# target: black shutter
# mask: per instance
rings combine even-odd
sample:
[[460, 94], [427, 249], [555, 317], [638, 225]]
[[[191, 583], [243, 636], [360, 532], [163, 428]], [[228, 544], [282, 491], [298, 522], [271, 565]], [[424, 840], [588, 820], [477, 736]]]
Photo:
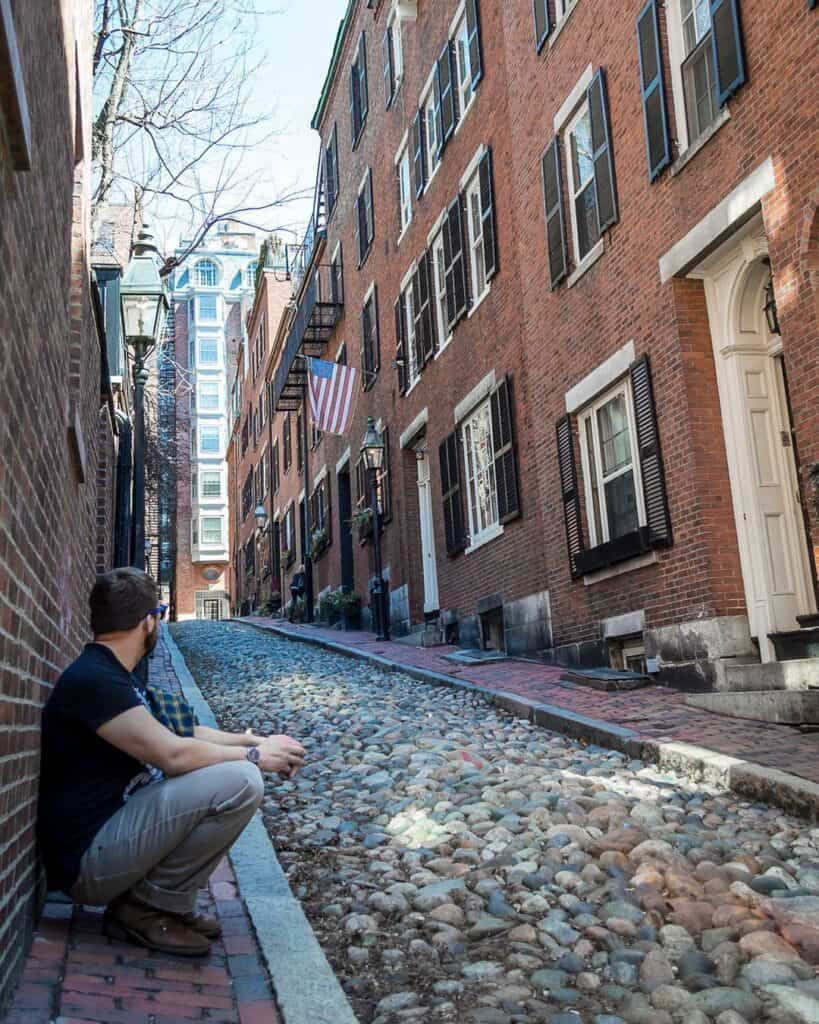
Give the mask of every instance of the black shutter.
[[351, 132], [351, 143], [353, 148], [355, 148], [358, 134], [360, 102], [358, 97], [359, 83], [357, 68], [353, 63], [350, 68], [350, 110]]
[[472, 86], [474, 90], [483, 76], [481, 39], [478, 6], [478, 0], [466, 0], [466, 11], [470, 64], [472, 72]]
[[416, 373], [419, 373], [424, 361], [422, 307], [420, 272], [420, 267], [416, 266], [411, 282], [412, 292], [413, 320], [413, 339]]
[[498, 269], [498, 249], [497, 245], [492, 160], [491, 150], [488, 150], [480, 162], [479, 171], [480, 201], [485, 269], [487, 281], [491, 280]]
[[381, 432], [381, 437], [384, 444], [384, 461], [380, 476], [380, 508], [382, 525], [391, 521], [392, 514], [391, 475], [390, 460], [389, 429], [386, 425]]
[[459, 440], [457, 431], [449, 435], [439, 447], [439, 452], [446, 547], [448, 555], [456, 555], [466, 547], [466, 532], [463, 511], [461, 478], [459, 452]]
[[372, 382], [372, 346], [371, 331], [370, 308], [369, 301], [363, 307], [360, 318], [361, 332], [361, 351], [362, 383], [365, 390], [371, 386]]
[[587, 90], [587, 99], [589, 104], [590, 124], [599, 228], [601, 233], [618, 220], [615, 182], [604, 72], [601, 67], [594, 77]]
[[448, 326], [450, 331], [465, 313], [467, 309], [465, 266], [463, 246], [463, 232], [460, 196], [458, 196], [449, 207], [444, 225], [445, 277], [447, 297], [447, 306]]
[[400, 393], [405, 395], [409, 388], [408, 356], [406, 341], [406, 310], [404, 297], [402, 292], [394, 304], [395, 320], [396, 344], [396, 359]]
[[550, 269], [550, 282], [553, 290], [568, 274], [568, 265], [562, 187], [561, 159], [559, 141], [557, 136], [544, 153], [542, 160], [542, 170], [547, 232], [547, 241]]
[[412, 131], [413, 171], [414, 190], [416, 199], [420, 198], [424, 190], [426, 179], [425, 125], [423, 111], [419, 109], [413, 122]]
[[521, 512], [520, 507], [511, 401], [511, 385], [508, 376], [491, 395], [491, 408], [494, 454], [494, 461], [498, 506], [499, 521], [504, 524], [519, 516]]
[[630, 370], [636, 429], [647, 521], [652, 547], [671, 546], [673, 539], [660, 444], [648, 355], [632, 364]]
[[650, 181], [654, 181], [671, 161], [671, 151], [668, 125], [659, 30], [658, 0], [648, 0], [637, 20], [637, 31], [644, 123]]
[[367, 181], [364, 192], [365, 201], [364, 209], [365, 213], [366, 235], [366, 248], [369, 249], [374, 237], [374, 218], [373, 195], [373, 187], [372, 168], [368, 169]]
[[533, 0], [536, 52], [540, 52], [550, 32], [550, 23], [547, 0]]
[[438, 60], [436, 77], [437, 81], [439, 117], [439, 130], [438, 150], [439, 158], [454, 131], [457, 117], [457, 110], [453, 80], [453, 69], [451, 44], [448, 40]]
[[358, 193], [356, 200], [355, 215], [354, 219], [355, 223], [356, 248], [358, 255], [358, 265], [361, 266], [364, 258], [364, 233], [362, 232], [363, 214], [363, 193]]
[[360, 121], [362, 126], [366, 118], [368, 111], [368, 93], [367, 72], [366, 49], [366, 40], [365, 33], [362, 32], [360, 38], [357, 63], [360, 83], [359, 91], [360, 103]]
[[739, 16], [738, 0], [710, 0], [710, 8], [712, 27], [712, 43], [713, 65], [716, 71], [718, 103], [723, 107], [727, 101], [746, 81], [746, 74]]
[[571, 571], [573, 576], [579, 575], [576, 566], [576, 558], [584, 549], [580, 502], [575, 460], [571, 417], [567, 415], [557, 422], [557, 444], [563, 506]]
[[393, 56], [393, 30], [391, 26], [386, 29], [383, 39], [382, 48], [383, 65], [385, 88], [385, 102], [387, 110], [391, 105], [395, 95], [395, 78]]
[[421, 341], [420, 346], [423, 366], [434, 356], [436, 348], [432, 302], [434, 291], [431, 266], [432, 262], [431, 252], [424, 251], [419, 260], [418, 267], [419, 294], [421, 310], [420, 316], [421, 332]]
[[380, 368], [380, 338], [378, 316], [377, 288], [374, 288], [369, 304], [370, 308], [370, 323], [371, 343], [373, 366], [372, 365], [373, 372], [377, 374]]

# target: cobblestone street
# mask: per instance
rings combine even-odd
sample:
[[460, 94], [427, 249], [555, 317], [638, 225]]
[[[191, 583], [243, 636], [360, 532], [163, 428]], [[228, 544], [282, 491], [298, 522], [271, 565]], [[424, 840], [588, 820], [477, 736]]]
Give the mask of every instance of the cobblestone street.
[[491, 708], [478, 696], [435, 687], [302, 644], [230, 623], [184, 623], [172, 630], [192, 672], [223, 728], [292, 733], [308, 745], [309, 763], [294, 782], [269, 783], [264, 816], [283, 866], [363, 1024], [454, 1021], [466, 1024], [685, 1024], [819, 1021], [819, 831], [766, 805], [754, 804], [607, 750], [570, 741]]

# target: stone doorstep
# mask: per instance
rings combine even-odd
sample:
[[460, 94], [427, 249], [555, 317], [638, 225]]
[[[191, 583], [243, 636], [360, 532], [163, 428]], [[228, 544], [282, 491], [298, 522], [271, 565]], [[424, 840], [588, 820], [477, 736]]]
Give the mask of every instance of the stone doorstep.
[[684, 699], [687, 705], [724, 716], [787, 725], [819, 724], [819, 691], [807, 690], [776, 690], [770, 691], [752, 690], [743, 692], [690, 694]]
[[819, 785], [797, 776], [687, 743], [655, 740], [645, 737], [633, 730], [571, 712], [564, 708], [529, 699], [513, 693], [498, 691], [445, 674], [423, 669], [315, 636], [300, 636], [280, 626], [240, 623], [265, 632], [273, 632], [287, 639], [299, 640], [391, 670], [401, 671], [421, 681], [481, 693], [492, 703], [516, 716], [526, 718], [534, 724], [571, 737], [619, 751], [629, 756], [735, 792], [746, 799], [771, 803], [795, 815], [819, 822]]

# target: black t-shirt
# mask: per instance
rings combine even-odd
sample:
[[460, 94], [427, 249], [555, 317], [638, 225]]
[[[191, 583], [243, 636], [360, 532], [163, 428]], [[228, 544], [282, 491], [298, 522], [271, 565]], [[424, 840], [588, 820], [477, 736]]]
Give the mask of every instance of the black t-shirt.
[[82, 655], [63, 672], [44, 708], [42, 718], [42, 757], [38, 832], [50, 887], [69, 892], [78, 876], [81, 859], [98, 830], [124, 804], [124, 794], [129, 785], [145, 769], [141, 763], [99, 737], [95, 730], [120, 714], [145, 703], [139, 691], [137, 678], [125, 669], [110, 649], [101, 644], [91, 643], [86, 646]]

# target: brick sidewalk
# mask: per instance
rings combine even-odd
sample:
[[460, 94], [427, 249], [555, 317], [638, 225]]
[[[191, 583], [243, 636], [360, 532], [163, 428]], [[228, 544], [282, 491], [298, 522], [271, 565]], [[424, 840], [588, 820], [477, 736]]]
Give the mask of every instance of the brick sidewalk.
[[[193, 960], [152, 953], [137, 946], [108, 940], [101, 931], [101, 908], [72, 907], [68, 902], [47, 902], [24, 971], [5, 1024], [180, 1024], [190, 1021], [206, 1021], [210, 1024], [281, 1024], [267, 973], [231, 867], [225, 859], [211, 878], [209, 889], [200, 893], [200, 908], [219, 917], [224, 933], [207, 958]], [[179, 689], [166, 647], [161, 642], [151, 663], [151, 678], [169, 689]]]
[[348, 632], [311, 626], [291, 625], [280, 620], [253, 618], [242, 621], [268, 628], [274, 626], [293, 635], [319, 638], [357, 650], [382, 656], [398, 664], [445, 674], [494, 690], [501, 690], [553, 705], [567, 711], [633, 730], [643, 739], [667, 742], [685, 742], [796, 775], [819, 783], [819, 733], [803, 733], [796, 727], [729, 718], [694, 709], [684, 703], [684, 693], [664, 687], [653, 686], [630, 692], [602, 692], [562, 680], [562, 669], [525, 661], [510, 661], [463, 666], [445, 659], [458, 648], [447, 646], [426, 649], [395, 642], [377, 642], [374, 633]]

